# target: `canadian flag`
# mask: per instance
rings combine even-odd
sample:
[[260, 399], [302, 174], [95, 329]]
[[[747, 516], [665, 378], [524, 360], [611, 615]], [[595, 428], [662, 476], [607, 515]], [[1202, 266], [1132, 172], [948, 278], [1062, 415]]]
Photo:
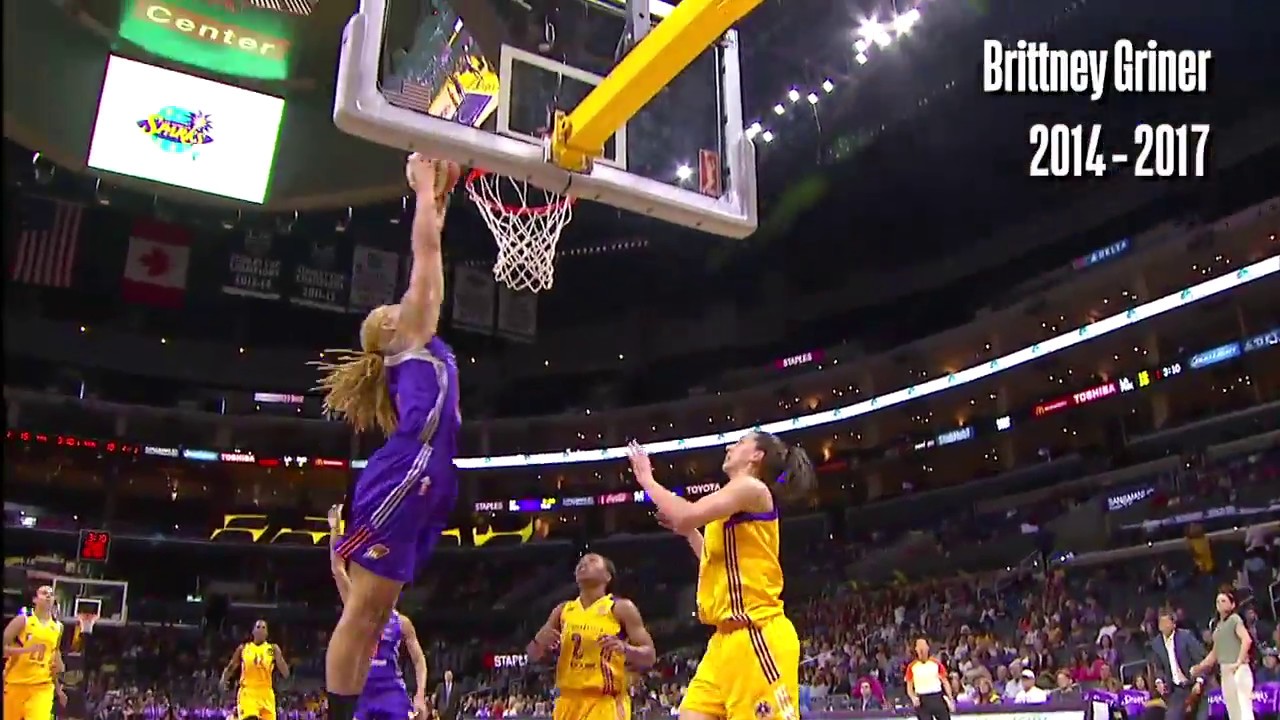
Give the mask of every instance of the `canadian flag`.
[[125, 301], [164, 306], [180, 306], [185, 296], [190, 255], [190, 232], [184, 227], [149, 219], [134, 222], [129, 244], [122, 281], [122, 294]]

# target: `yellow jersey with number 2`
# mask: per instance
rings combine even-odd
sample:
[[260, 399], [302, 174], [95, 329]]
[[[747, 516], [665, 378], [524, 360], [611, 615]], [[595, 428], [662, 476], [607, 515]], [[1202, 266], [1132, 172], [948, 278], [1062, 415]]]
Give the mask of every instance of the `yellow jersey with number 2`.
[[24, 720], [52, 720], [55, 695], [53, 676], [53, 660], [61, 642], [62, 624], [56, 617], [44, 622], [34, 615], [27, 615], [16, 643], [25, 647], [41, 646], [39, 650], [9, 657], [6, 661], [4, 676], [3, 705], [3, 717]]
[[18, 637], [18, 644], [24, 647], [43, 646], [39, 651], [13, 656], [7, 659], [4, 674], [4, 684], [9, 685], [39, 685], [53, 682], [52, 664], [54, 655], [58, 650], [63, 628], [61, 621], [52, 617], [44, 622], [32, 613], [26, 617], [24, 626]]

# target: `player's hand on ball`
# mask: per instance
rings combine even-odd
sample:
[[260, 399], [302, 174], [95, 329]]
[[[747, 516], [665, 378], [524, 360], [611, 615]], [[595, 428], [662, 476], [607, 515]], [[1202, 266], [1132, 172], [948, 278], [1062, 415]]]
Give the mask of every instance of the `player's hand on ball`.
[[438, 211], [442, 214], [447, 205], [447, 199], [461, 177], [461, 168], [454, 162], [426, 158], [419, 153], [413, 153], [408, 158], [406, 164], [406, 179], [409, 185], [420, 198], [430, 197], [435, 201]]
[[409, 154], [406, 164], [405, 173], [408, 184], [415, 193], [433, 195], [434, 169], [434, 163], [419, 153]]

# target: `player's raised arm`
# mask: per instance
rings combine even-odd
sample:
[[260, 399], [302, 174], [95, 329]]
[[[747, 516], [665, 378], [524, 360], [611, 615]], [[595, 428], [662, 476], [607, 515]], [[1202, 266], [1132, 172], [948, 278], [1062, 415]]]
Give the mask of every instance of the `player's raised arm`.
[[444, 295], [444, 275], [441, 242], [445, 205], [448, 195], [460, 172], [455, 164], [427, 159], [415, 152], [409, 156], [406, 166], [406, 177], [416, 196], [414, 216], [411, 228], [411, 253], [412, 261], [408, 287], [400, 303], [400, 314], [391, 346], [393, 353], [422, 346], [436, 334]]
[[18, 638], [25, 626], [26, 618], [22, 615], [17, 615], [6, 624], [3, 634], [4, 654], [5, 658], [37, 652], [43, 646], [36, 644], [25, 646], [18, 643]]
[[696, 530], [715, 520], [727, 518], [736, 513], [751, 510], [770, 501], [768, 488], [761, 483], [731, 482], [694, 502], [685, 500], [658, 483], [654, 477], [651, 463], [647, 454], [639, 444], [633, 441], [629, 446], [629, 455], [633, 471], [638, 483], [655, 503], [664, 524], [674, 531], [683, 535]]
[[333, 505], [328, 512], [328, 521], [330, 530], [329, 547], [329, 556], [331, 572], [341, 600], [345, 606], [349, 594], [350, 582], [345, 560], [336, 552], [342, 538], [340, 531], [342, 505]]
[[701, 558], [703, 551], [704, 540], [701, 531], [695, 528], [684, 531], [679, 531], [671, 520], [661, 513], [657, 513], [657, 518], [660, 525], [681, 535], [686, 541], [695, 557]]
[[561, 602], [553, 609], [544, 625], [538, 630], [533, 639], [526, 647], [526, 652], [530, 660], [535, 662], [543, 660], [549, 651], [558, 649], [560, 642], [561, 615], [566, 602]]
[[412, 622], [408, 617], [401, 613], [399, 617], [401, 630], [405, 645], [414, 669], [415, 679], [415, 692], [412, 702], [417, 718], [425, 720], [426, 716], [426, 699], [425, 692], [428, 680], [428, 663]]
[[623, 652], [627, 665], [638, 670], [645, 670], [652, 666], [656, 660], [656, 653], [653, 641], [635, 604], [628, 599], [617, 599], [613, 607], [613, 613], [625, 632], [626, 641], [616, 636], [610, 636], [601, 643], [603, 648]]
[[244, 645], [238, 644], [228, 664], [222, 674], [220, 680], [222, 685], [227, 685], [230, 681], [234, 673], [241, 668]]

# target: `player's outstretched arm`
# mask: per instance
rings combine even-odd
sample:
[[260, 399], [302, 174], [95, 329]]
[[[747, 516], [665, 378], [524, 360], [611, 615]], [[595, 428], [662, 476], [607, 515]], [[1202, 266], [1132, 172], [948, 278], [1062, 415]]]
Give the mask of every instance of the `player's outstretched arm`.
[[618, 599], [613, 606], [614, 616], [625, 631], [627, 642], [616, 636], [607, 637], [601, 645], [613, 651], [619, 651], [624, 654], [627, 665], [639, 670], [645, 670], [652, 666], [656, 660], [656, 652], [652, 638], [648, 632], [638, 609], [632, 601], [625, 599]]
[[428, 663], [412, 622], [407, 616], [400, 613], [399, 617], [402, 635], [414, 669], [415, 679], [415, 692], [412, 703], [418, 720], [426, 720], [426, 690], [428, 679]]
[[220, 679], [222, 685], [227, 685], [233, 676], [241, 667], [244, 644], [239, 644], [236, 648], [228, 664], [224, 670]]
[[549, 652], [559, 648], [560, 641], [561, 615], [566, 602], [561, 602], [553, 609], [544, 625], [538, 630], [533, 639], [526, 647], [526, 653], [531, 661], [537, 662], [543, 660]]
[[408, 288], [401, 301], [400, 315], [391, 349], [396, 352], [421, 346], [428, 342], [437, 332], [444, 291], [444, 275], [441, 242], [444, 215], [437, 195], [441, 190], [435, 186], [439, 180], [437, 161], [427, 159], [417, 153], [409, 156], [406, 167], [406, 175], [415, 195], [415, 208], [410, 237], [412, 261]]
[[678, 530], [673, 522], [660, 513], [657, 516], [659, 524], [668, 529], [684, 537], [694, 556], [700, 559], [702, 555], [704, 542], [702, 534], [699, 529], [691, 529], [683, 532]]
[[342, 505], [333, 505], [328, 512], [328, 521], [330, 530], [329, 547], [329, 556], [331, 572], [341, 600], [344, 605], [347, 601], [350, 585], [350, 579], [347, 571], [346, 562], [337, 552], [337, 548], [342, 538], [340, 531]]
[[768, 488], [758, 481], [732, 481], [712, 493], [692, 502], [680, 497], [658, 483], [654, 477], [651, 463], [647, 454], [639, 444], [633, 441], [629, 446], [629, 458], [637, 482], [653, 501], [666, 526], [678, 533], [685, 535], [713, 521], [727, 518], [736, 513], [771, 503]]

